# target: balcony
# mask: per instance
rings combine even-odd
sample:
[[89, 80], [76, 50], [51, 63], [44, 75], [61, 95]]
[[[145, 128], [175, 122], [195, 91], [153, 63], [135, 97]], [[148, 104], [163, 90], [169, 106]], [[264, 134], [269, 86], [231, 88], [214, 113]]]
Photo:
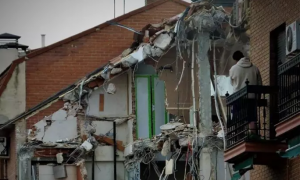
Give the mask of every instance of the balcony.
[[277, 142], [275, 138], [275, 131], [274, 124], [270, 118], [270, 98], [277, 94], [277, 88], [268, 86], [256, 86], [250, 85], [246, 82], [247, 86], [235, 93], [229, 96], [228, 93], [226, 98], [227, 104], [227, 127], [225, 159], [226, 162], [237, 164], [241, 163], [249, 158], [253, 158], [253, 164], [267, 164], [273, 162], [269, 160], [276, 158], [279, 159], [279, 155], [275, 153], [280, 149], [286, 149], [286, 145]]
[[276, 136], [280, 137], [281, 136], [286, 135], [296, 130], [300, 127], [300, 98], [300, 55], [298, 55], [293, 58], [280, 66], [278, 70], [278, 84], [279, 88], [278, 99], [279, 123], [276, 126]]

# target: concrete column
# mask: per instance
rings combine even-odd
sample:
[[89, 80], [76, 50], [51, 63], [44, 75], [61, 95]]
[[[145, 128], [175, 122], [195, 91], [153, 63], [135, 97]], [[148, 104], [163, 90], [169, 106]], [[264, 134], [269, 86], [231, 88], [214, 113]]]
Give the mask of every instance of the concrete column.
[[198, 56], [197, 61], [198, 67], [198, 71], [199, 99], [199, 107], [200, 123], [199, 125], [201, 133], [205, 136], [210, 135], [212, 132], [212, 121], [211, 116], [212, 118], [211, 99], [211, 92], [210, 69], [210, 65], [208, 57], [208, 52], [210, 45], [210, 40], [209, 33], [207, 32], [200, 32], [198, 36]]
[[29, 149], [22, 149], [22, 147], [26, 141], [27, 133], [26, 127], [26, 123], [25, 119], [22, 119], [15, 123], [16, 136], [16, 140], [17, 162], [17, 168], [16, 172], [18, 172], [18, 180], [24, 180], [31, 179], [31, 163], [32, 151], [31, 153]]
[[216, 180], [216, 148], [212, 148], [210, 143], [205, 143], [207, 140], [207, 136], [212, 135], [212, 120], [211, 97], [211, 92], [210, 65], [208, 57], [208, 53], [210, 46], [210, 36], [209, 32], [198, 32], [198, 56], [197, 61], [199, 70], [198, 74], [199, 96], [199, 107], [200, 125], [199, 123], [200, 131], [200, 135], [201, 139], [204, 139], [204, 147], [201, 151], [200, 162], [200, 175], [203, 180]]

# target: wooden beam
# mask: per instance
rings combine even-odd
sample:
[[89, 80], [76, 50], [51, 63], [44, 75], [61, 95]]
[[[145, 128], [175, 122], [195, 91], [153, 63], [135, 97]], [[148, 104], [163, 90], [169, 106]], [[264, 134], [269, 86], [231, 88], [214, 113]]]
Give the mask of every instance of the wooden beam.
[[100, 112], [104, 111], [104, 94], [99, 94], [99, 110]]

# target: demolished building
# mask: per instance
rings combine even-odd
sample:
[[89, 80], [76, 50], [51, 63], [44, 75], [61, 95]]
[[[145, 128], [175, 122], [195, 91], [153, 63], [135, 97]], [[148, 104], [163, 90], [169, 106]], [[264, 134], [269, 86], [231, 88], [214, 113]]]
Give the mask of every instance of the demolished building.
[[[193, 160], [199, 156], [198, 143], [195, 147], [192, 142], [196, 141], [201, 128], [196, 130], [202, 115], [197, 113], [201, 106], [199, 93], [192, 93], [192, 81], [196, 90], [200, 85], [197, 79], [198, 68], [191, 60], [198, 61], [203, 60], [194, 58], [196, 45], [194, 36], [204, 28], [210, 27], [210, 33], [206, 37], [206, 51], [201, 55], [209, 53], [213, 57], [222, 58], [229, 55], [231, 50], [224, 52], [224, 42], [219, 41], [213, 45], [213, 50], [208, 52], [211, 38], [222, 39], [226, 38], [224, 23], [226, 12], [222, 7], [216, 7], [208, 3], [194, 3], [190, 5], [184, 2], [173, 0], [175, 1], [160, 1], [149, 5], [144, 11], [165, 4], [175, 7], [174, 3], [179, 3], [182, 13], [176, 13], [160, 22], [142, 24], [141, 32], [115, 22], [116, 20], [107, 23], [117, 29], [125, 28], [134, 31], [134, 40], [116, 56], [107, 62], [100, 68], [84, 77], [74, 84], [41, 103], [2, 125], [1, 130], [8, 127], [15, 128], [16, 139], [21, 140], [17, 143], [18, 163], [18, 178], [24, 179], [34, 177], [46, 177], [48, 172], [52, 172], [51, 178], [84, 179], [95, 179], [105, 176], [109, 179], [129, 179], [144, 178], [147, 166], [142, 164], [151, 164], [155, 170], [155, 178], [167, 177], [162, 172], [165, 165], [165, 159], [158, 154], [168, 156], [170, 151], [175, 158], [167, 160], [176, 163], [169, 163], [188, 169], [184, 171], [176, 172], [176, 166], [164, 170], [166, 175], [174, 174], [174, 177], [185, 178], [200, 176], [197, 168], [199, 164]], [[207, 144], [217, 149], [216, 154], [218, 162], [213, 169], [219, 169], [216, 177], [224, 177], [223, 152], [222, 139], [225, 135], [216, 136], [221, 130], [220, 124], [215, 126], [206, 143], [201, 143], [200, 148]], [[46, 109], [53, 106], [60, 107], [50, 113]], [[222, 98], [218, 98], [215, 105], [222, 107]], [[223, 65], [223, 73], [230, 67], [230, 63]], [[217, 125], [218, 124], [217, 111], [213, 114]], [[180, 156], [187, 152], [188, 161]], [[102, 29], [97, 27], [92, 30], [101, 33]], [[26, 125], [26, 120], [35, 119], [32, 123]], [[209, 99], [216, 99], [218, 96], [212, 97], [209, 91]], [[206, 63], [213, 62], [214, 58], [210, 58]], [[44, 116], [37, 116], [41, 111]], [[200, 25], [192, 21], [200, 21]], [[207, 18], [203, 21], [202, 14]], [[225, 89], [222, 93], [226, 92], [231, 90]], [[197, 50], [199, 57], [201, 50]], [[214, 83], [213, 88], [219, 85]], [[211, 84], [211, 78], [207, 83]], [[220, 65], [218, 67], [214, 66], [215, 71]], [[26, 166], [26, 169], [19, 168]], [[153, 175], [148, 174], [147, 178]], [[185, 10], [185, 6], [190, 7]], [[179, 8], [174, 8], [177, 12]], [[189, 166], [185, 165], [189, 161]], [[11, 177], [7, 179], [15, 179]]]

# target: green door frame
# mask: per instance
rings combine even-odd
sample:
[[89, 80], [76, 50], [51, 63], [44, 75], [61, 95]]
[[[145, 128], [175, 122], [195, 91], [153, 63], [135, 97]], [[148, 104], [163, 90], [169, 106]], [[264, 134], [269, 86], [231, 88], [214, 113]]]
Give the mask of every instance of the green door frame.
[[[147, 78], [148, 80], [148, 111], [149, 115], [148, 118], [149, 134], [149, 138], [156, 134], [155, 129], [155, 123], [156, 121], [155, 116], [155, 112], [154, 108], [155, 104], [155, 89], [154, 80], [155, 78], [159, 78], [158, 75], [154, 74], [145, 74], [141, 75], [135, 75], [135, 93], [136, 111], [136, 117], [138, 117], [138, 113], [137, 108], [138, 108], [137, 93], [138, 89], [136, 84], [136, 79], [140, 77], [141, 78]], [[168, 121], [168, 114], [166, 110], [165, 111], [165, 123], [169, 122]], [[137, 139], [138, 137], [138, 119], [137, 121], [136, 129], [137, 135]]]

